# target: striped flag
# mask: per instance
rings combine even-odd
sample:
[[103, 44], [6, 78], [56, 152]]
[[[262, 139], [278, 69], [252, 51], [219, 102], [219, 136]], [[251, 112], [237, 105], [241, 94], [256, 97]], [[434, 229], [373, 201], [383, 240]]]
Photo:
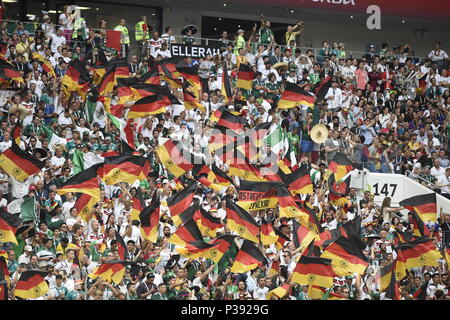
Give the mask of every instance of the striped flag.
[[277, 125], [272, 125], [267, 135], [264, 139], [265, 145], [271, 148], [271, 151], [275, 154], [283, 158], [286, 154], [289, 148], [289, 143], [287, 135], [285, 130], [281, 126], [281, 122]]

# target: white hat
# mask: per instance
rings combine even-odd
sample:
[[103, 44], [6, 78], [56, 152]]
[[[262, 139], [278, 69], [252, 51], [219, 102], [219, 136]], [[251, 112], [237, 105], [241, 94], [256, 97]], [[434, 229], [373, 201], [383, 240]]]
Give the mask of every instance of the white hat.
[[228, 105], [228, 109], [235, 109], [234, 105], [230, 105], [229, 107]]
[[25, 252], [26, 251], [32, 252], [33, 250], [31, 246], [30, 245], [26, 245], [24, 248]]
[[276, 254], [276, 249], [272, 248], [269, 248], [265, 250], [266, 254]]
[[162, 184], [165, 184], [169, 182], [169, 180], [168, 179], [164, 179], [162, 182]]

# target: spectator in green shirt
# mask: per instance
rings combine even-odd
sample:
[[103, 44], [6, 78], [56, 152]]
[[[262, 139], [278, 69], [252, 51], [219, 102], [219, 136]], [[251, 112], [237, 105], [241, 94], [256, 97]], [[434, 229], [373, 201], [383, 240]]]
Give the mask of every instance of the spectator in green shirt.
[[265, 45], [269, 45], [272, 41], [274, 36], [273, 33], [273, 32], [270, 28], [271, 24], [270, 21], [265, 21], [263, 15], [261, 18], [261, 26], [260, 30], [261, 44]]

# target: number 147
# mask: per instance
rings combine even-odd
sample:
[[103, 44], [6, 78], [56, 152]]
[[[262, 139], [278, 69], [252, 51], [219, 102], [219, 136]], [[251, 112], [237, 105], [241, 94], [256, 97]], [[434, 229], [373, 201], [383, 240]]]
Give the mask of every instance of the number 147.
[[[384, 183], [380, 191], [379, 188], [379, 184], [377, 183], [373, 185], [373, 186], [375, 190], [374, 195], [377, 196], [381, 195], [393, 197], [397, 188], [397, 184], [390, 184]], [[390, 196], [389, 193], [389, 187], [391, 190]]]

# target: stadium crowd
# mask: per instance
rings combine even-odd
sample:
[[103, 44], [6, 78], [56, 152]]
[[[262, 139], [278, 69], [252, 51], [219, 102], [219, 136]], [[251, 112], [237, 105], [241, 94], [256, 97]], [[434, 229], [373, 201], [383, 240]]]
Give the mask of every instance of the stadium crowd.
[[[317, 57], [312, 50], [303, 52], [296, 47], [296, 38], [306, 26], [302, 23], [288, 27], [282, 43], [277, 44], [269, 22], [262, 17], [261, 25], [251, 30], [238, 30], [234, 40], [224, 31], [220, 40], [221, 55], [186, 60], [187, 66], [197, 69], [202, 88], [198, 108], [185, 108], [183, 90], [161, 76], [179, 103], [170, 104], [163, 113], [148, 115], [131, 120], [135, 150], [151, 162], [149, 174], [133, 183], [100, 184], [101, 200], [92, 204], [87, 216], [78, 212], [75, 203], [81, 194], [57, 192], [77, 173], [81, 161], [74, 156], [81, 154], [84, 162], [83, 171], [105, 158], [130, 152], [123, 138], [124, 127], [117, 126], [108, 115], [107, 102], [113, 107], [120, 100], [117, 84], [106, 98], [98, 98], [98, 85], [91, 85], [87, 94], [63, 90], [63, 79], [75, 58], [83, 62], [93, 80], [101, 49], [109, 60], [124, 56], [128, 62], [128, 77], [142, 77], [150, 71], [154, 63], [172, 57], [169, 48], [176, 40], [169, 26], [162, 35], [150, 29], [145, 16], [135, 25], [135, 35], [129, 34], [124, 18], [114, 30], [122, 31], [120, 52], [106, 47], [107, 23], [86, 21], [79, 13], [67, 11], [59, 16], [59, 25], [53, 24], [47, 15], [31, 29], [21, 23], [10, 29], [6, 21], [0, 25], [3, 59], [19, 72], [24, 81], [2, 79], [0, 91], [0, 152], [4, 153], [16, 143], [27, 154], [45, 163], [43, 169], [20, 182], [10, 175], [4, 163], [0, 163], [0, 210], [23, 217], [23, 224], [16, 230], [17, 242], [0, 242], [0, 248], [8, 269], [3, 271], [8, 299], [20, 299], [15, 289], [26, 271], [42, 271], [49, 290], [43, 295], [21, 297], [44, 300], [107, 300], [164, 299], [208, 300], [323, 299], [377, 300], [392, 298], [387, 289], [381, 290], [380, 270], [397, 259], [398, 234], [414, 234], [414, 224], [385, 198], [381, 207], [375, 205], [371, 192], [349, 188], [344, 196], [348, 201], [345, 207], [331, 205], [327, 168], [337, 154], [344, 155], [357, 168], [374, 172], [407, 174], [450, 199], [450, 163], [448, 158], [450, 138], [448, 55], [438, 41], [427, 57], [418, 61], [409, 45], [391, 46], [384, 42], [379, 51], [374, 44], [364, 56], [348, 56], [342, 43], [325, 41]], [[312, 209], [320, 231], [336, 231], [355, 219], [367, 267], [361, 272], [333, 277], [333, 285], [317, 297], [310, 286], [292, 280], [300, 258], [307, 250], [294, 241], [294, 218], [280, 217], [279, 207], [249, 212], [257, 224], [269, 219], [287, 241], [257, 246], [268, 263], [244, 272], [232, 272], [236, 255], [246, 242], [235, 238], [219, 262], [204, 257], [190, 258], [180, 252], [170, 239], [179, 227], [171, 218], [168, 199], [195, 183], [195, 204], [222, 223], [229, 219], [227, 201], [236, 199], [240, 178], [230, 174], [228, 167], [209, 147], [214, 123], [209, 121], [217, 111], [224, 109], [244, 121], [245, 132], [265, 123], [271, 123], [269, 133], [275, 127], [284, 133], [289, 146], [277, 149], [274, 162], [287, 157], [287, 150], [291, 151], [290, 166], [305, 166], [313, 184], [313, 193], [296, 196], [299, 201]], [[405, 277], [397, 280], [399, 299], [449, 300], [449, 266], [444, 253], [450, 242], [450, 213], [436, 212], [437, 220], [423, 222], [433, 243], [442, 254], [437, 263], [408, 269]], [[154, 151], [168, 140], [176, 141], [209, 166], [213, 165], [232, 176], [233, 184], [220, 190], [207, 187], [190, 170], [178, 178]], [[148, 207], [159, 197], [160, 213], [156, 241], [145, 240], [138, 224], [131, 216], [139, 192]], [[287, 83], [295, 84], [317, 98], [316, 103], [284, 108], [277, 107]], [[92, 276], [100, 265], [119, 260], [126, 261], [123, 278], [116, 282]], [[249, 90], [237, 88], [240, 64], [248, 64], [256, 75]], [[317, 123], [327, 125], [330, 137], [322, 144], [313, 143], [310, 132]], [[254, 166], [258, 168], [275, 148], [274, 143], [265, 148]], [[34, 197], [32, 218], [25, 218], [25, 201]], [[124, 120], [133, 104], [127, 101], [116, 118]], [[192, 28], [185, 28], [182, 42], [193, 44]], [[223, 89], [224, 77], [230, 80], [231, 100]], [[117, 234], [124, 240], [125, 257], [121, 258]], [[228, 223], [217, 234], [236, 234]], [[129, 46], [134, 35], [138, 48]], [[17, 141], [15, 128], [21, 130]], [[40, 61], [36, 52], [47, 61]]]

